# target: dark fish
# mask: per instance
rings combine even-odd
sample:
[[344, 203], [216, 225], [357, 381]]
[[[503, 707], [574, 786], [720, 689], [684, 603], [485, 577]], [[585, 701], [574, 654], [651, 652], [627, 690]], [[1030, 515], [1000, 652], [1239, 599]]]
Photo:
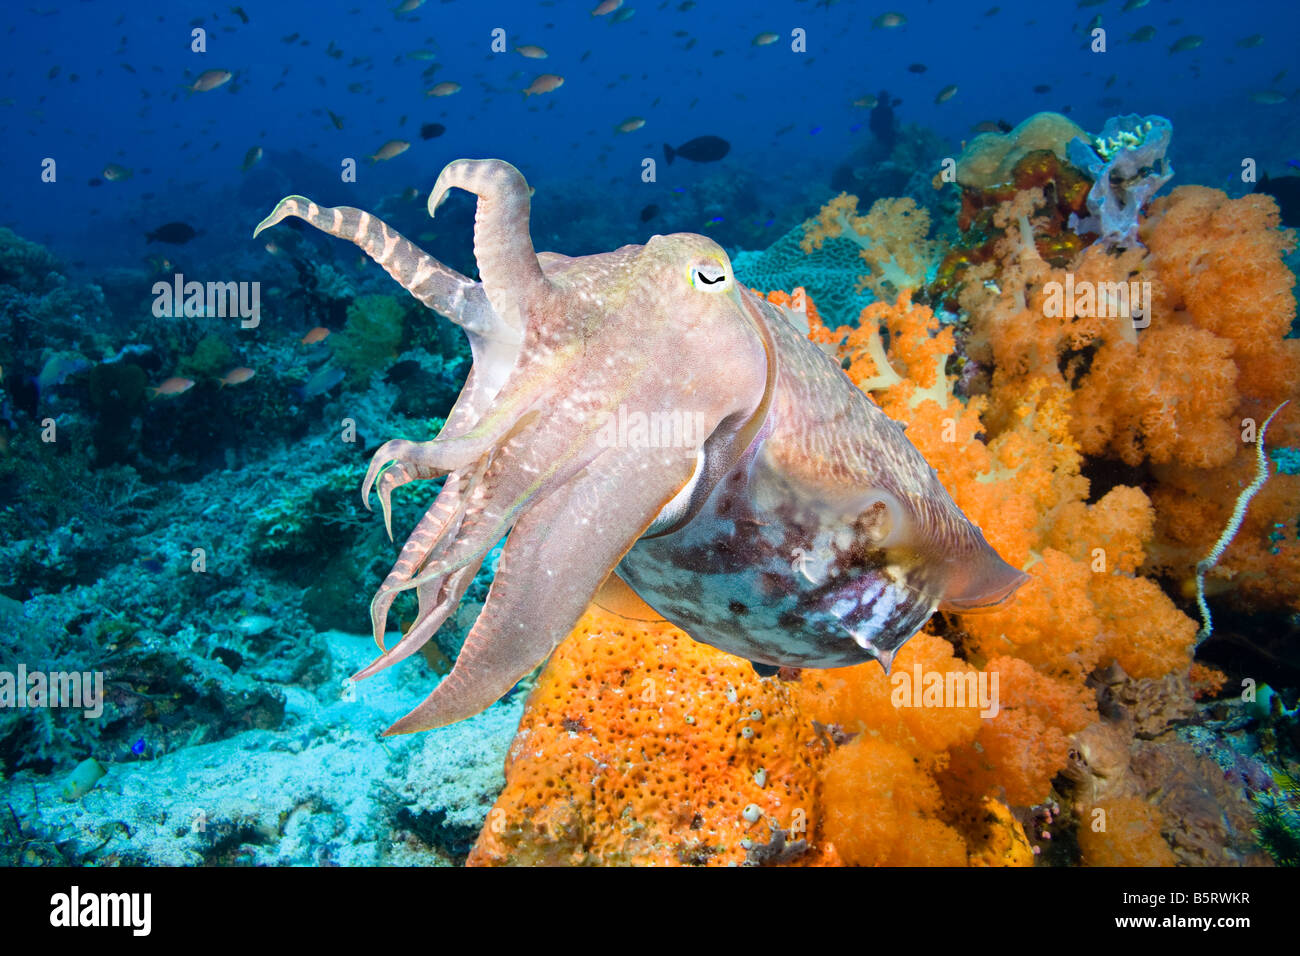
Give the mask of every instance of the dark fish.
[[712, 162], [721, 160], [727, 155], [730, 149], [730, 144], [725, 140], [715, 136], [707, 135], [690, 140], [675, 149], [664, 143], [664, 153], [667, 163], [671, 164], [677, 156], [695, 162]]
[[908, 66], [908, 71], [917, 74], [924, 74], [927, 70], [927, 66], [922, 63], [913, 63]]
[[247, 13], [239, 6], [233, 6], [229, 9], [239, 17], [243, 24], [247, 24], [250, 22]]
[[390, 384], [399, 384], [408, 380], [424, 370], [419, 360], [407, 359], [398, 362], [389, 367], [384, 376], [384, 381]]
[[1046, 84], [1039, 84], [1033, 87], [1033, 92], [1040, 94], [1045, 94], [1051, 91], [1050, 85]]
[[103, 180], [98, 178], [92, 178], [88, 180], [88, 185], [92, 187], [97, 187], [103, 185]]
[[327, 113], [336, 129], [341, 130], [344, 128], [344, 122], [342, 118], [330, 110], [326, 110]]
[[1280, 209], [1282, 224], [1287, 227], [1300, 226], [1300, 175], [1288, 175], [1272, 179], [1266, 174], [1256, 185], [1254, 192], [1267, 194], [1275, 199]]
[[143, 569], [155, 574], [162, 572], [164, 568], [161, 562], [151, 557], [140, 562]]
[[656, 204], [652, 203], [645, 206], [640, 213], [640, 221], [644, 223], [653, 220], [659, 213], [661, 208]]
[[446, 127], [438, 123], [429, 123], [421, 125], [420, 132], [421, 138], [424, 140], [434, 139], [442, 135], [446, 132]]
[[151, 232], [146, 234], [147, 242], [151, 243], [157, 241], [172, 244], [185, 244], [197, 235], [196, 231], [188, 224], [181, 222], [172, 222], [164, 225]]

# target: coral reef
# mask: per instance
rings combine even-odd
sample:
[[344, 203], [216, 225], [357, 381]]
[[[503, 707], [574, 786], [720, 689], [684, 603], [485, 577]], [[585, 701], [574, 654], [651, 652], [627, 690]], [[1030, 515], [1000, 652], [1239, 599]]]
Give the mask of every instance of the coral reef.
[[1092, 216], [1079, 225], [1079, 231], [1100, 233], [1098, 241], [1110, 246], [1137, 244], [1139, 217], [1146, 204], [1175, 173], [1166, 156], [1172, 134], [1172, 125], [1165, 117], [1130, 115], [1109, 118], [1098, 137], [1090, 139], [1081, 136], [1069, 142], [1068, 156], [1075, 166], [1086, 171], [1094, 183], [1088, 195], [1088, 208]]
[[732, 257], [733, 267], [739, 281], [752, 288], [769, 289], [792, 289], [800, 285], [816, 300], [824, 313], [837, 324], [849, 323], [873, 298], [857, 280], [861, 270], [861, 248], [846, 237], [826, 237], [817, 249], [805, 253], [805, 226], [801, 224], [788, 232], [762, 252], [742, 252]]
[[1041, 112], [1030, 117], [1007, 133], [991, 132], [982, 133], [970, 141], [956, 160], [956, 181], [963, 187], [982, 190], [1016, 180], [1014, 169], [1028, 154], [1039, 151], [1049, 151], [1061, 162], [1068, 158], [1069, 145], [1075, 138], [1087, 136], [1075, 123], [1059, 113]]
[[877, 298], [890, 298], [905, 290], [912, 291], [925, 286], [928, 272], [939, 257], [939, 244], [926, 238], [930, 230], [930, 214], [909, 198], [877, 200], [865, 216], [857, 214], [858, 197], [843, 192], [823, 207], [817, 216], [805, 223], [805, 235], [800, 244], [806, 254], [819, 250], [828, 239], [847, 239], [859, 247], [859, 256], [869, 269], [858, 281], [857, 290], [870, 289]]
[[470, 857], [470, 864], [743, 864], [756, 844], [766, 844], [777, 831], [812, 845], [798, 862], [831, 862], [830, 850], [817, 847], [816, 766], [822, 750], [808, 721], [802, 718], [792, 690], [779, 682], [758, 679], [748, 663], [694, 641], [668, 624], [626, 620], [593, 608], [547, 663], [530, 695], [506, 767], [507, 782]]

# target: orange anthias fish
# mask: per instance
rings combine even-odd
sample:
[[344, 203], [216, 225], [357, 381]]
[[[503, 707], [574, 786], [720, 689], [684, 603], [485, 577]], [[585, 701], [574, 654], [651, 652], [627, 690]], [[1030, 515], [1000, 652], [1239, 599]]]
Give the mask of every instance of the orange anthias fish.
[[184, 393], [194, 386], [195, 382], [191, 379], [177, 376], [166, 379], [158, 386], [149, 389], [153, 397], [165, 396], [170, 397]]
[[237, 367], [227, 372], [219, 381], [221, 387], [238, 385], [248, 381], [255, 376], [255, 372], [252, 368], [246, 367]]
[[324, 341], [331, 333], [329, 329], [319, 326], [312, 329], [300, 340], [303, 345], [311, 345]]

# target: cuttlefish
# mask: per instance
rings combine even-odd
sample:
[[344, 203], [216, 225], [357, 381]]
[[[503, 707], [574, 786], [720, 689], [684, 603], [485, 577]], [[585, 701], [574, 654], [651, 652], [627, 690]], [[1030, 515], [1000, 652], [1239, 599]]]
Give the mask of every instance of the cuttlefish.
[[[728, 254], [711, 239], [695, 234], [654, 235], [644, 244], [581, 257], [535, 252], [529, 229], [530, 193], [522, 173], [502, 160], [462, 160], [443, 168], [427, 201], [431, 217], [454, 186], [477, 196], [473, 249], [481, 279], [476, 282], [441, 264], [378, 219], [359, 209], [323, 207], [301, 196], [287, 196], [257, 228], [254, 235], [292, 215], [357, 244], [420, 302], [466, 330], [474, 360], [466, 382], [438, 437], [429, 441], [391, 440], [376, 451], [362, 485], [363, 500], [376, 491], [391, 537], [391, 494], [408, 482], [445, 478], [435, 500], [411, 533], [371, 605], [371, 628], [382, 655], [354, 676], [363, 679], [415, 653], [451, 615], [492, 547], [507, 535], [490, 592], [450, 673], [421, 704], [387, 730], [390, 735], [440, 727], [484, 711], [548, 656], [598, 595], [631, 587], [640, 605], [709, 645], [750, 660], [761, 673], [781, 666], [827, 668], [878, 660], [887, 670], [896, 652], [938, 609], [968, 611], [1005, 602], [1027, 576], [1004, 562], [952, 499], [900, 426], [849, 381], [837, 362], [808, 340], [806, 315], [769, 302], [737, 282]], [[417, 620], [391, 648], [383, 642], [388, 611], [400, 591], [417, 591]]]

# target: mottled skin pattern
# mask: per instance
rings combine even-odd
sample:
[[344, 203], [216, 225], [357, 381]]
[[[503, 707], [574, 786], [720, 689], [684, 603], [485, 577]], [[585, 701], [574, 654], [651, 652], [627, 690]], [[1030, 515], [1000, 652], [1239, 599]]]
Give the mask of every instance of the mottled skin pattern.
[[[372, 629], [382, 655], [355, 677], [364, 678], [416, 652], [452, 613], [491, 546], [510, 532], [488, 598], [451, 672], [423, 703], [387, 731], [399, 734], [446, 725], [486, 709], [547, 656], [572, 628], [614, 568], [654, 610], [703, 641], [760, 663], [793, 666], [839, 666], [877, 658], [884, 664], [940, 605], [963, 611], [1004, 601], [1026, 577], [1000, 560], [939, 484], [934, 473], [902, 433], [798, 328], [800, 317], [737, 285], [726, 252], [703, 235], [653, 236], [646, 244], [579, 258], [533, 252], [527, 183], [515, 168], [499, 160], [457, 160], [442, 170], [428, 201], [431, 216], [451, 187], [478, 196], [474, 241], [480, 283], [448, 269], [366, 212], [288, 196], [254, 234], [292, 215], [356, 243], [420, 301], [465, 329], [475, 358], [471, 374], [441, 433], [431, 442], [390, 441], [375, 454], [361, 491], [377, 490], [390, 533], [390, 493], [408, 482], [447, 476], [436, 500], [412, 533], [371, 605]], [[384, 649], [385, 621], [397, 592], [417, 589], [418, 620], [395, 645]]]

